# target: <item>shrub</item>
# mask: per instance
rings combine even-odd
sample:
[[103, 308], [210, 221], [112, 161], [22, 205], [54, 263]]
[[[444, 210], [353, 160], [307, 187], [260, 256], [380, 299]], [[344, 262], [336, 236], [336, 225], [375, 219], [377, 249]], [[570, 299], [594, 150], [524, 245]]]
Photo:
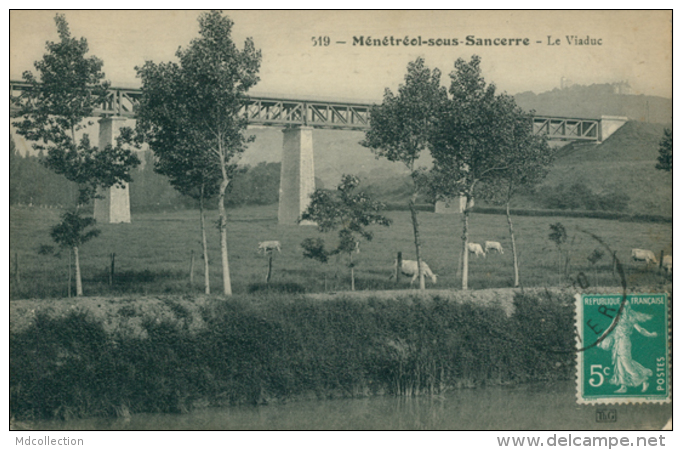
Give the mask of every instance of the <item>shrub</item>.
[[626, 211], [629, 200], [629, 196], [621, 191], [607, 191], [601, 194], [595, 193], [583, 183], [575, 183], [571, 185], [560, 184], [553, 187], [544, 187], [539, 195], [540, 200], [544, 207], [549, 209], [570, 210], [607, 211]]
[[516, 336], [515, 341], [518, 345], [516, 349], [521, 360], [519, 362], [527, 377], [532, 380], [545, 379], [568, 379], [574, 372], [575, 345], [576, 339], [573, 318], [573, 300], [570, 295], [558, 296], [546, 292], [545, 295], [517, 293], [514, 299], [515, 312], [513, 319]]
[[[571, 298], [518, 294], [515, 299], [516, 313], [509, 318], [502, 308], [438, 298], [424, 299], [419, 297], [316, 300], [281, 293], [274, 296], [250, 296], [202, 300], [201, 306], [186, 298], [170, 297], [151, 303], [103, 305], [114, 309], [105, 320], [77, 310], [63, 314], [54, 309], [38, 311], [32, 325], [12, 334], [10, 341], [10, 413], [15, 419], [118, 415], [123, 412], [186, 412], [197, 405], [258, 404], [314, 394], [321, 398], [362, 396], [374, 394], [413, 395], [442, 393], [450, 389], [488, 384], [502, 384], [572, 377], [574, 335]], [[134, 322], [140, 331], [132, 330]]]
[[25, 415], [38, 418], [53, 417], [66, 419], [99, 412], [106, 407], [99, 399], [107, 394], [111, 387], [100, 369], [103, 361], [108, 358], [107, 339], [102, 324], [95, 321], [86, 313], [79, 311], [73, 311], [64, 316], [52, 317], [48, 311], [38, 311], [32, 327], [25, 332], [13, 335], [10, 341], [10, 413], [14, 415]]

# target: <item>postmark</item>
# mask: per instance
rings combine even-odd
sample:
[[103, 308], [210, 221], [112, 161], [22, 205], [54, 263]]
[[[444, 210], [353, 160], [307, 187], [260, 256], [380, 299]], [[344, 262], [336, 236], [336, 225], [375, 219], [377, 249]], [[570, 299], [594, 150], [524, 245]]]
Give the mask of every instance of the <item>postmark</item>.
[[577, 345], [579, 350], [577, 354], [577, 402], [583, 404], [652, 403], [665, 403], [671, 401], [669, 314], [669, 298], [667, 294], [622, 294], [576, 294]]

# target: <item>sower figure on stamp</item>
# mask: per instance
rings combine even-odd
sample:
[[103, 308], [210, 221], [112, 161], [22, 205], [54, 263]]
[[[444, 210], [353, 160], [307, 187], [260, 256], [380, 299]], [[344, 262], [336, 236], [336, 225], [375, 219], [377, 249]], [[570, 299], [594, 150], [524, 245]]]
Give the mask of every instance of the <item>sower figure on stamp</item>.
[[658, 333], [647, 331], [638, 324], [650, 320], [653, 316], [632, 310], [628, 302], [624, 308], [619, 321], [611, 333], [599, 343], [599, 347], [605, 350], [610, 350], [612, 355], [613, 375], [609, 381], [612, 385], [621, 385], [615, 393], [625, 393], [628, 387], [636, 387], [642, 384], [642, 392], [646, 392], [649, 386], [648, 379], [653, 375], [652, 371], [632, 359], [632, 345], [630, 337], [634, 329], [645, 337], [656, 337]]

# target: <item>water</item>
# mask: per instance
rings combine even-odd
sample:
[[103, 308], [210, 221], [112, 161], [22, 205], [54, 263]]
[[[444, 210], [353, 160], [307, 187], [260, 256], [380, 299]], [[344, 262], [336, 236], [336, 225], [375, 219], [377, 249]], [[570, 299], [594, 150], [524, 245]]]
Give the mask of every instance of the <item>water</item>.
[[426, 396], [411, 398], [403, 398], [386, 396], [355, 399], [311, 400], [259, 406], [208, 408], [185, 414], [134, 414], [127, 418], [99, 418], [64, 421], [39, 421], [14, 424], [17, 429], [77, 430], [479, 430], [604, 429], [661, 429], [672, 415], [672, 405], [615, 405], [607, 407], [616, 410], [617, 423], [596, 423], [596, 410], [606, 406], [588, 406], [575, 404], [575, 382], [567, 382], [541, 383], [511, 387], [488, 387], [453, 391], [441, 396]]

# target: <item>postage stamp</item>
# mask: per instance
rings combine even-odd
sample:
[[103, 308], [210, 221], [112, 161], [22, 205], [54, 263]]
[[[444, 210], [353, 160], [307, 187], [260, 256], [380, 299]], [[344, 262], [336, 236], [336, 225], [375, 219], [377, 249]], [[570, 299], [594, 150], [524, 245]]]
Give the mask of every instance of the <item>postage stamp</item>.
[[667, 294], [592, 295], [580, 294], [576, 296], [577, 326], [578, 330], [577, 343], [577, 401], [582, 404], [649, 403], [671, 402], [669, 312]]

